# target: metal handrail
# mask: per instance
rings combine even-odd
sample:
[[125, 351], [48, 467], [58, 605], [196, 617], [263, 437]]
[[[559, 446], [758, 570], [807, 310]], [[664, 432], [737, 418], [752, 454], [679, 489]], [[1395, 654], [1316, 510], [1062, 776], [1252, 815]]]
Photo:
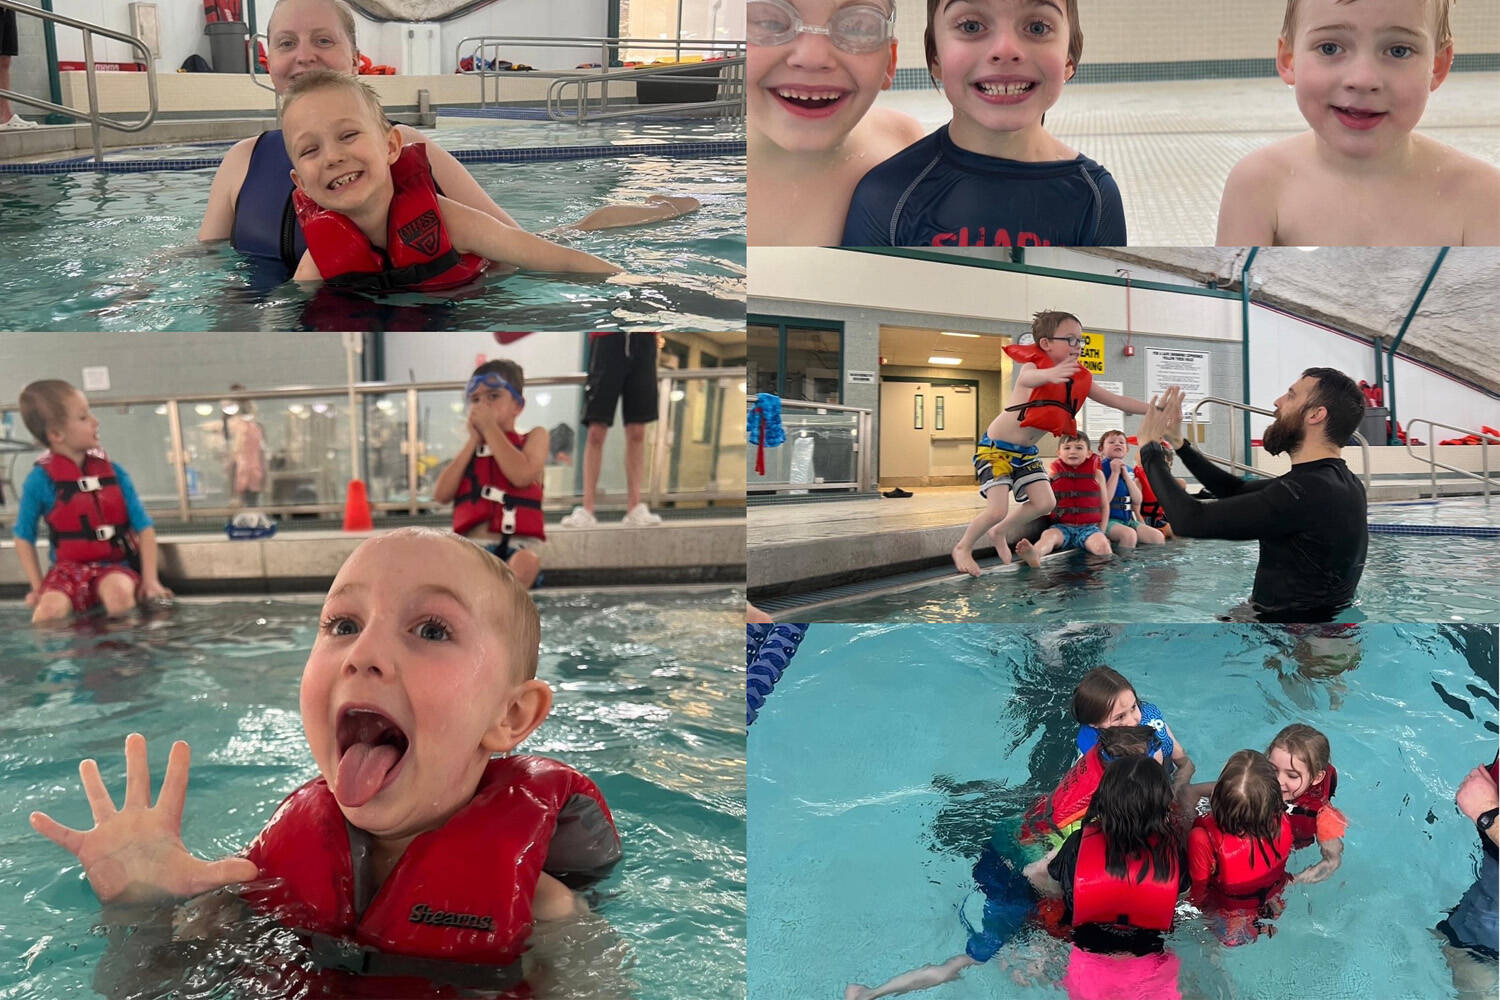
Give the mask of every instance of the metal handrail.
[[[126, 132], [142, 131], [151, 125], [158, 111], [158, 103], [154, 57], [148, 46], [138, 37], [115, 31], [93, 23], [69, 17], [13, 0], [0, 0], [0, 9], [8, 9], [47, 21], [82, 30], [89, 108], [86, 116], [75, 109], [9, 90], [0, 89], [0, 98], [76, 118], [83, 117], [90, 123], [95, 162], [104, 162], [100, 128], [107, 127]], [[135, 123], [123, 122], [101, 115], [98, 110], [98, 86], [93, 55], [93, 38], [95, 34], [127, 43], [143, 56], [148, 86], [148, 109], [144, 118]]]
[[[1212, 403], [1226, 406], [1232, 411], [1257, 414], [1274, 418], [1275, 411], [1257, 407], [1220, 397], [1205, 396], [1198, 400], [1189, 413], [1189, 423], [1193, 439], [1198, 438], [1198, 410], [1205, 404]], [[1232, 470], [1241, 471], [1266, 478], [1275, 478], [1274, 474], [1238, 460], [1234, 433], [1229, 435], [1230, 443], [1230, 456], [1226, 459], [1207, 452], [1200, 452], [1205, 457], [1219, 464], [1228, 465]], [[1362, 449], [1362, 477], [1367, 494], [1371, 488], [1371, 468], [1369, 444], [1361, 432], [1356, 431], [1352, 433]]]
[[255, 47], [257, 41], [264, 40], [269, 59], [270, 42], [269, 37], [266, 33], [251, 33], [246, 39], [248, 74], [252, 83], [259, 87], [271, 91], [274, 96], [276, 92], [274, 86], [260, 81], [257, 71], [258, 59], [258, 53]]
[[[1405, 445], [1407, 453], [1414, 458], [1429, 463], [1433, 499], [1438, 499], [1438, 489], [1436, 471], [1439, 467], [1467, 478], [1476, 479], [1482, 481], [1485, 503], [1489, 503], [1492, 480], [1488, 465], [1488, 451], [1490, 435], [1426, 418], [1408, 419]], [[1432, 432], [1438, 427], [1458, 432], [1466, 436], [1478, 436], [1481, 442], [1482, 474], [1436, 461], [1436, 434]], [[1419, 423], [1428, 425], [1430, 429], [1428, 440], [1429, 455], [1425, 458], [1412, 451], [1411, 441], [1414, 426]], [[1500, 480], [1496, 480], [1495, 485], [1500, 486]]]
[[[741, 41], [707, 41], [672, 39], [639, 39], [620, 37], [577, 36], [516, 36], [482, 35], [462, 37], [455, 46], [455, 72], [478, 76], [480, 86], [480, 107], [488, 106], [487, 80], [495, 78], [495, 104], [500, 102], [499, 80], [507, 75], [507, 71], [486, 68], [499, 59], [501, 46], [522, 45], [539, 48], [578, 48], [599, 46], [599, 69], [572, 69], [535, 71], [541, 73], [567, 76], [592, 73], [607, 74], [615, 52], [622, 48], [670, 51], [679, 59], [685, 44], [693, 50], [742, 57], [745, 53], [745, 43]], [[472, 43], [473, 47], [467, 55], [473, 57], [472, 70], [461, 69], [466, 53], [464, 48]]]
[[[550, 84], [546, 100], [547, 116], [554, 121], [573, 121], [578, 123], [689, 111], [700, 112], [718, 109], [728, 112], [720, 118], [744, 119], [746, 97], [744, 68], [747, 60], [742, 56], [735, 58], [615, 71], [589, 76], [576, 76], [557, 79]], [[719, 96], [711, 101], [686, 102], [631, 106], [608, 111], [608, 87], [610, 82], [625, 81], [676, 82], [678, 77], [692, 77], [694, 82], [717, 86]], [[597, 105], [589, 100], [589, 89], [596, 84], [601, 88]], [[568, 87], [578, 87], [576, 101], [565, 101], [564, 94]], [[700, 71], [705, 68], [719, 69], [716, 77], [703, 77]], [[575, 114], [569, 115], [562, 110], [568, 103], [576, 106]]]
[[[91, 402], [102, 410], [138, 406], [165, 407], [170, 439], [168, 458], [172, 465], [178, 517], [185, 522], [197, 517], [216, 517], [234, 513], [238, 508], [226, 506], [191, 506], [188, 488], [189, 447], [180, 416], [181, 406], [204, 402], [217, 403], [226, 400], [261, 402], [284, 399], [348, 396], [348, 384], [227, 392], [178, 394], [170, 396], [95, 397]], [[669, 465], [663, 458], [673, 427], [669, 427], [671, 382], [678, 381], [713, 381], [732, 386], [745, 381], [745, 367], [662, 369], [657, 374], [660, 404], [655, 442], [656, 456], [644, 494], [651, 501], [743, 501], [744, 487], [730, 490], [668, 490], [665, 483]], [[418, 498], [419, 394], [425, 391], [464, 391], [466, 382], [437, 381], [400, 383], [364, 382], [354, 384], [353, 392], [358, 397], [406, 395], [407, 499], [371, 503], [374, 510], [404, 511], [414, 515], [440, 504]], [[262, 504], [257, 508], [271, 514], [336, 513], [342, 510], [341, 502], [294, 504]], [[586, 385], [587, 375], [581, 373], [527, 379], [527, 390]], [[362, 444], [359, 455], [363, 462], [369, 451], [364, 433], [365, 407], [361, 406], [350, 418], [358, 425]], [[0, 403], [0, 415], [18, 411], [18, 403]], [[38, 445], [31, 452], [44, 450]]]

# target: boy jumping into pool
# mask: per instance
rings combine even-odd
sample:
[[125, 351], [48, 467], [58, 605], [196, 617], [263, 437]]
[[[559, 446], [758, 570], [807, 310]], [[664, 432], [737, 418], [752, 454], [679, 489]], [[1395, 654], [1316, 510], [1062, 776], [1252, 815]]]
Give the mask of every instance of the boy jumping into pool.
[[[1006, 532], [1021, 522], [1050, 514], [1057, 502], [1045, 471], [1037, 460], [1036, 442], [1046, 434], [1075, 435], [1079, 432], [1074, 419], [1086, 398], [1129, 413], [1145, 414], [1147, 403], [1107, 391], [1092, 383], [1092, 375], [1078, 362], [1082, 341], [1081, 321], [1070, 313], [1049, 310], [1036, 313], [1032, 322], [1033, 344], [1005, 346], [1005, 353], [1021, 364], [1016, 374], [1015, 401], [993, 420], [978, 443], [973, 460], [981, 494], [987, 505], [970, 523], [951, 555], [958, 570], [977, 577], [980, 570], [971, 553], [979, 537], [988, 531], [1004, 564], [1013, 561]], [[1013, 493], [1018, 503], [1009, 509], [1007, 493]]]
[[[142, 601], [170, 601], [172, 592], [162, 585], [157, 575], [158, 553], [154, 528], [126, 471], [100, 448], [97, 421], [84, 394], [62, 379], [34, 381], [21, 391], [19, 405], [23, 422], [37, 441], [49, 449], [24, 480], [14, 532], [17, 553], [30, 587], [25, 603], [33, 609], [33, 624], [58, 620], [102, 606], [108, 616], [122, 615]], [[38, 519], [47, 522], [51, 564], [44, 577], [36, 549]]]
[[1254, 151], [1239, 162], [1228, 176], [1220, 210], [1217, 241], [1221, 245], [1423, 245], [1494, 244], [1500, 241], [1500, 169], [1414, 131], [1432, 93], [1445, 81], [1454, 61], [1454, 44], [1449, 21], [1450, 0], [1393, 0], [1353, 3], [1343, 0], [1288, 0], [1277, 48], [1277, 72], [1294, 90], [1297, 104], [1310, 130]]
[[403, 147], [400, 134], [386, 120], [374, 90], [352, 76], [317, 69], [299, 76], [283, 95], [278, 113], [297, 191], [293, 198], [308, 246], [294, 276], [297, 281], [328, 280], [355, 287], [441, 290], [471, 283], [493, 262], [531, 270], [613, 275], [621, 269], [594, 256], [557, 245], [439, 195], [434, 186], [422, 143]]
[[516, 421], [524, 406], [524, 377], [520, 366], [508, 360], [493, 360], [476, 367], [465, 390], [468, 402], [467, 439], [456, 457], [443, 469], [433, 488], [434, 500], [453, 503], [453, 531], [479, 542], [508, 565], [522, 585], [530, 589], [541, 571], [537, 548], [545, 539], [542, 506], [544, 472], [550, 435], [545, 428], [535, 427], [523, 435], [516, 430]]
[[[508, 754], [544, 721], [553, 703], [550, 686], [536, 678], [540, 621], [525, 588], [499, 560], [466, 539], [427, 528], [407, 527], [364, 541], [341, 567], [322, 608], [321, 625], [302, 676], [300, 704], [305, 736], [321, 776], [293, 792], [241, 856], [206, 862], [188, 854], [179, 836], [190, 761], [186, 743], [174, 743], [157, 805], [151, 807], [145, 738], [133, 732], [126, 740], [125, 808], [116, 810], [93, 759], [81, 762], [80, 775], [96, 824], [88, 831], [67, 828], [41, 812], [31, 814], [33, 828], [76, 856], [103, 903], [168, 903], [240, 882], [237, 898], [217, 894], [226, 922], [242, 901], [307, 935], [337, 941], [313, 955], [340, 954], [339, 970], [353, 966], [376, 976], [417, 976], [487, 990], [511, 991], [524, 978], [520, 961], [535, 924], [588, 912], [571, 890], [602, 878], [620, 857], [620, 844], [608, 809], [593, 782], [564, 764], [541, 757]], [[320, 960], [320, 995], [349, 995], [349, 984]]]

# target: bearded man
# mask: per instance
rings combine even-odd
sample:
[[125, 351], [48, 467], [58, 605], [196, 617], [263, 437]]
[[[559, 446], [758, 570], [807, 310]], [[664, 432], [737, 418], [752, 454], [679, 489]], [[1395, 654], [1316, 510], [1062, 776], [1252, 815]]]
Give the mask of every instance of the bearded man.
[[[1138, 430], [1142, 468], [1176, 536], [1259, 541], [1259, 559], [1250, 600], [1251, 616], [1269, 622], [1326, 622], [1354, 601], [1368, 546], [1365, 487], [1341, 459], [1341, 450], [1363, 418], [1365, 400], [1354, 380], [1332, 368], [1308, 368], [1275, 403], [1275, 420], [1262, 435], [1265, 449], [1272, 454], [1289, 454], [1292, 470], [1274, 479], [1244, 480], [1216, 466], [1180, 435], [1182, 391], [1172, 387], [1153, 403]], [[1185, 466], [1216, 499], [1205, 501], [1189, 496], [1173, 477], [1166, 460], [1166, 445], [1174, 448]]]

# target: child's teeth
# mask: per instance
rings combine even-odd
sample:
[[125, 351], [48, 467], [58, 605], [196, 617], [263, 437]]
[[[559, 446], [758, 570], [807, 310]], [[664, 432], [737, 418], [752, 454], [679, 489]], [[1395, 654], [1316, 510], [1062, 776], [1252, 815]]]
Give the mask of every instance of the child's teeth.
[[785, 90], [777, 90], [778, 95], [786, 99], [803, 101], [826, 100], [835, 100], [842, 95], [837, 92], [804, 93], [796, 92], [792, 92]]
[[996, 95], [1014, 95], [1024, 93], [1033, 87], [1030, 82], [1017, 82], [1015, 83], [983, 83], [979, 84], [980, 89], [987, 94]]

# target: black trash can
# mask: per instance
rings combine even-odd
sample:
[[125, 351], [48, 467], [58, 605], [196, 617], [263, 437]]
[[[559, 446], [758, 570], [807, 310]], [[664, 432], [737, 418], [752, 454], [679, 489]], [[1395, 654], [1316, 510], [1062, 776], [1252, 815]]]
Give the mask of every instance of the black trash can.
[[1366, 407], [1359, 429], [1367, 442], [1373, 445], [1386, 445], [1388, 438], [1388, 409], [1384, 407]]
[[248, 36], [248, 27], [245, 22], [207, 22], [204, 33], [210, 40], [211, 63], [215, 72], [244, 74], [249, 72], [246, 40]]
[[638, 104], [696, 103], [717, 100], [722, 66], [718, 61], [712, 61], [688, 70], [681, 70], [658, 79], [640, 79], [636, 81], [636, 95]]

